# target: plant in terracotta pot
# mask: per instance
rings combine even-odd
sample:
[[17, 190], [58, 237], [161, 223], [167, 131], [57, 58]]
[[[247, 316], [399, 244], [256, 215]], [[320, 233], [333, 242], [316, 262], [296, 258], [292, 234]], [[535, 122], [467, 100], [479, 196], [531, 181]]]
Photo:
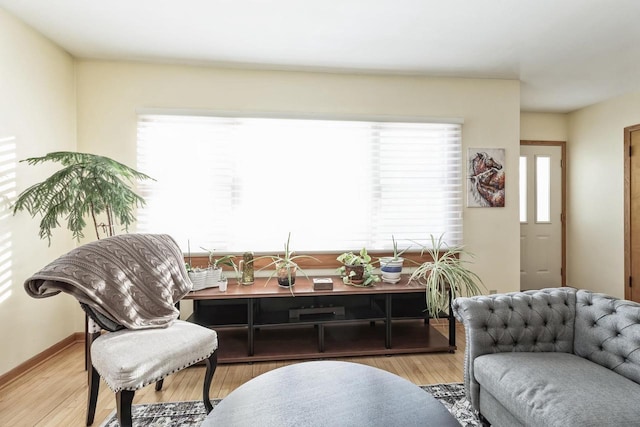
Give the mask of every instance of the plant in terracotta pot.
[[290, 241], [291, 233], [289, 233], [286, 243], [284, 245], [284, 253], [282, 256], [278, 255], [267, 255], [258, 257], [254, 260], [264, 259], [268, 259], [271, 261], [259, 270], [263, 270], [271, 267], [275, 268], [268, 278], [267, 282], [276, 275], [279, 286], [290, 288], [295, 284], [296, 275], [299, 270], [308, 280], [308, 277], [304, 270], [300, 268], [297, 261], [306, 258], [313, 259], [319, 262], [318, 258], [308, 255], [294, 255], [294, 252], [290, 248]]
[[338, 271], [343, 278], [344, 283], [349, 285], [365, 287], [372, 286], [376, 282], [380, 282], [380, 277], [376, 274], [374, 274], [374, 269], [371, 256], [367, 252], [366, 248], [363, 247], [359, 253], [347, 252], [343, 253], [337, 257], [337, 261], [341, 262], [343, 265], [337, 269]]
[[431, 243], [430, 247], [422, 245], [421, 256], [426, 252], [431, 256], [432, 260], [426, 261], [418, 266], [408, 281], [416, 281], [425, 286], [427, 309], [430, 316], [437, 318], [443, 312], [449, 310], [450, 298], [454, 299], [459, 296], [470, 296], [482, 294], [481, 290], [484, 286], [479, 276], [467, 268], [468, 261], [463, 260], [461, 256], [472, 256], [472, 254], [466, 251], [461, 247], [450, 247], [444, 242], [443, 235], [436, 239], [432, 234], [430, 237]]
[[400, 281], [404, 260], [402, 256], [410, 247], [410, 246], [402, 250], [398, 250], [397, 242], [392, 234], [393, 252], [393, 256], [379, 258], [380, 262], [380, 268], [383, 282], [392, 283], [396, 283]]

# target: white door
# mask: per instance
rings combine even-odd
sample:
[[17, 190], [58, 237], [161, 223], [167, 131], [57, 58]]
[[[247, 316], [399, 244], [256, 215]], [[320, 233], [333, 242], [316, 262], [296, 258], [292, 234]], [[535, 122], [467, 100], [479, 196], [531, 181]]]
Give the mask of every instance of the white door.
[[557, 287], [562, 285], [562, 184], [562, 147], [550, 145], [520, 145], [520, 211], [521, 233], [521, 290], [541, 289], [548, 287]]

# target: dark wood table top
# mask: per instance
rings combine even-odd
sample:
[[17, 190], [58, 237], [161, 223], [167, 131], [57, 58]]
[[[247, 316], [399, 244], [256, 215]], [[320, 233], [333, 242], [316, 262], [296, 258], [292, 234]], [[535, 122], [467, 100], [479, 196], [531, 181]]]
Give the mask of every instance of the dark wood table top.
[[207, 417], [201, 426], [206, 427], [222, 426], [247, 427], [265, 426], [274, 427], [316, 427], [325, 426], [380, 427], [399, 426], [406, 427], [417, 426], [460, 427], [459, 423], [438, 400], [414, 384], [398, 376], [380, 369], [361, 364], [338, 361], [314, 361], [290, 365], [270, 371], [251, 380], [239, 387], [222, 400]]
[[190, 292], [182, 299], [194, 299], [198, 300], [217, 299], [257, 298], [280, 297], [287, 297], [292, 296], [292, 291], [295, 296], [316, 296], [362, 294], [410, 293], [417, 292], [425, 292], [425, 287], [415, 282], [408, 282], [408, 275], [403, 275], [399, 283], [393, 284], [379, 282], [370, 287], [357, 287], [344, 284], [341, 277], [333, 276], [333, 290], [314, 290], [311, 280], [304, 277], [297, 277], [293, 290], [279, 286], [276, 279], [256, 278], [253, 285], [242, 285], [237, 283], [235, 279], [229, 279], [229, 283], [225, 292], [220, 291], [217, 287]]

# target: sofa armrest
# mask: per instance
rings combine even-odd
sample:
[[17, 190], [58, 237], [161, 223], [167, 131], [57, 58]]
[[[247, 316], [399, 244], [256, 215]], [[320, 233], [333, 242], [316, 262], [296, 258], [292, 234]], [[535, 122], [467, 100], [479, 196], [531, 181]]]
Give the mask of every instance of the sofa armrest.
[[572, 288], [552, 288], [549, 289], [472, 297], [461, 297], [454, 300], [452, 306], [456, 318], [464, 325], [466, 338], [464, 380], [467, 395], [475, 409], [479, 409], [479, 385], [475, 379], [473, 370], [475, 358], [487, 354], [503, 352], [573, 352], [573, 344], [576, 298], [576, 290]]

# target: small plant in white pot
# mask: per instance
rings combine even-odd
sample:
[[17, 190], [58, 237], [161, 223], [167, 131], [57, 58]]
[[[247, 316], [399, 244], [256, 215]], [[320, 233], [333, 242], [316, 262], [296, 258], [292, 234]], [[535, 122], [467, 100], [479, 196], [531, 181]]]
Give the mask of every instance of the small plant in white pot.
[[206, 287], [206, 283], [207, 269], [199, 267], [193, 267], [188, 261], [185, 265], [188, 275], [188, 276], [191, 281], [193, 285], [192, 290], [195, 291], [204, 289]]
[[217, 287], [222, 278], [222, 265], [226, 265], [232, 267], [236, 270], [236, 268], [234, 260], [234, 256], [230, 255], [226, 255], [216, 259], [214, 251], [202, 247], [200, 248], [208, 252], [208, 265], [207, 272], [205, 280], [205, 287]]
[[401, 255], [411, 247], [408, 247], [400, 251], [398, 249], [397, 242], [392, 234], [393, 252], [393, 256], [380, 258], [380, 268], [383, 282], [395, 284], [399, 282], [402, 271], [404, 260]]
[[373, 286], [375, 282], [380, 282], [380, 276], [374, 273], [374, 268], [371, 262], [372, 258], [367, 252], [366, 248], [363, 247], [358, 254], [351, 252], [347, 252], [343, 253], [337, 257], [337, 260], [343, 264], [338, 270], [342, 277], [345, 284], [354, 286], [365, 287]]
[[420, 264], [412, 274], [409, 281], [415, 280], [425, 286], [427, 309], [429, 316], [435, 318], [439, 317], [440, 313], [445, 312], [449, 309], [449, 298], [454, 299], [459, 296], [471, 296], [481, 294], [482, 281], [478, 275], [466, 267], [467, 261], [460, 259], [464, 256], [473, 256], [461, 247], [450, 247], [444, 242], [442, 234], [437, 240], [432, 234], [430, 247], [422, 245], [421, 256], [426, 252], [431, 256], [432, 260]]

